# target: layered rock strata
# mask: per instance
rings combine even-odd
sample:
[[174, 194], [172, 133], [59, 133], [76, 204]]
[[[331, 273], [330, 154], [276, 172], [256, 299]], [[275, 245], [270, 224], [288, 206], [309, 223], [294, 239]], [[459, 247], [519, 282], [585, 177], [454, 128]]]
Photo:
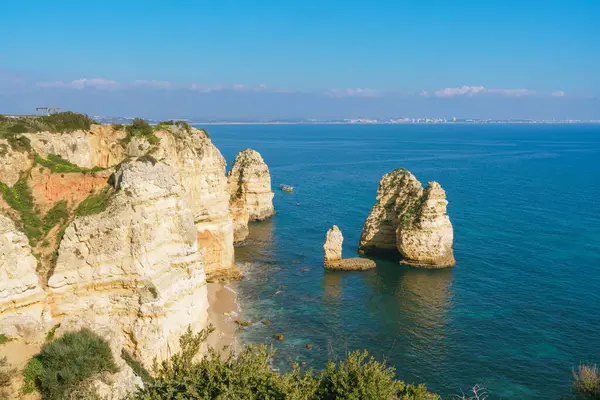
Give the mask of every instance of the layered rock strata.
[[218, 280], [221, 276], [239, 277], [239, 272], [234, 265], [233, 234], [233, 226], [231, 214], [229, 210], [229, 194], [227, 188], [227, 179], [225, 175], [226, 161], [219, 151], [212, 143], [205, 131], [193, 128], [190, 132], [174, 133], [163, 131], [155, 132], [161, 143], [152, 155], [156, 159], [172, 167], [177, 173], [177, 178], [182, 188], [182, 194], [192, 211], [197, 233], [197, 239], [203, 258], [206, 274], [210, 280]]
[[229, 203], [233, 218], [234, 236], [234, 242], [244, 241], [248, 235], [248, 222], [265, 220], [275, 214], [272, 200], [274, 196], [271, 186], [271, 180], [268, 167], [259, 153], [251, 149], [245, 149], [236, 155], [233, 165], [228, 174], [228, 181], [230, 197]]
[[164, 164], [138, 161], [123, 164], [115, 176], [116, 193], [105, 210], [98, 214], [76, 218], [66, 230], [60, 246], [55, 270], [48, 282], [48, 301], [52, 316], [56, 320], [76, 315], [91, 326], [109, 326], [125, 339], [123, 346], [148, 366], [154, 357], [163, 358], [177, 351], [179, 336], [191, 325], [194, 330], [204, 328], [207, 320], [207, 299], [205, 275], [196, 237], [193, 212], [187, 204], [176, 170]]
[[324, 258], [324, 264], [326, 269], [339, 270], [361, 270], [370, 269], [376, 267], [375, 262], [366, 258], [355, 258], [343, 259], [342, 256], [343, 236], [341, 231], [335, 224], [328, 230], [325, 242], [323, 246], [325, 255]]
[[17, 229], [13, 221], [9, 218], [0, 214], [0, 332], [10, 337], [23, 337], [28, 340], [33, 335], [42, 329], [42, 316], [46, 295], [41, 287], [36, 273], [37, 261], [33, 254], [27, 238], [22, 232]]
[[452, 247], [453, 241], [453, 229], [446, 211], [448, 203], [445, 192], [437, 182], [432, 182], [424, 189], [419, 181], [408, 171], [404, 169], [397, 169], [381, 177], [376, 202], [364, 225], [359, 246], [359, 252], [364, 254], [385, 251], [398, 251], [406, 264], [431, 268], [451, 267], [455, 264]]

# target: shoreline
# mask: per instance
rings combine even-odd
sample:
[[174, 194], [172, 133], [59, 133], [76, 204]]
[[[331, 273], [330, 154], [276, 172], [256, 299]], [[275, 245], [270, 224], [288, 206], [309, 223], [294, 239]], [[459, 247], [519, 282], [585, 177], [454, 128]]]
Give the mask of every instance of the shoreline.
[[222, 350], [225, 346], [237, 352], [241, 347], [237, 337], [237, 326], [234, 321], [238, 318], [240, 312], [240, 308], [237, 302], [237, 293], [235, 289], [236, 282], [212, 282], [207, 284], [207, 290], [209, 306], [208, 309], [208, 315], [209, 323], [213, 325], [215, 329], [213, 333], [208, 337], [206, 344], [211, 347], [217, 350]]

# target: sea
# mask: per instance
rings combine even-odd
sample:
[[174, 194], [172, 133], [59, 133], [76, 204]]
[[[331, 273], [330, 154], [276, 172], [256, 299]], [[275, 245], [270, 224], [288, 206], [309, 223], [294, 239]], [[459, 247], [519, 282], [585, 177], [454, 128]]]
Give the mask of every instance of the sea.
[[[203, 125], [230, 165], [238, 152], [249, 147], [259, 151], [270, 168], [276, 214], [270, 221], [250, 224], [250, 238], [235, 250], [236, 262], [246, 275], [235, 287], [243, 318], [256, 322], [239, 332], [243, 344], [271, 343], [277, 352], [272, 364], [284, 372], [296, 362], [320, 370], [328, 360], [343, 360], [348, 351], [367, 349], [373, 357], [395, 367], [398, 378], [411, 383], [422, 383], [444, 396], [466, 392], [476, 384], [486, 389], [490, 399], [558, 399], [571, 396], [572, 370], [582, 362], [600, 363], [600, 125], [490, 125], [448, 124], [440, 125]], [[402, 266], [395, 259], [375, 259], [378, 268], [369, 271], [331, 272], [323, 269], [323, 244], [327, 230], [336, 223], [344, 234], [344, 257], [356, 257], [362, 226], [374, 204], [379, 180], [385, 173], [400, 167], [410, 170], [421, 182], [438, 181], [447, 192], [448, 210], [454, 229], [455, 268], [430, 270]], [[280, 183], [294, 186], [292, 194], [279, 190]], [[276, 332], [286, 336], [281, 343], [272, 339]], [[271, 320], [272, 325], [262, 325], [261, 320]]]

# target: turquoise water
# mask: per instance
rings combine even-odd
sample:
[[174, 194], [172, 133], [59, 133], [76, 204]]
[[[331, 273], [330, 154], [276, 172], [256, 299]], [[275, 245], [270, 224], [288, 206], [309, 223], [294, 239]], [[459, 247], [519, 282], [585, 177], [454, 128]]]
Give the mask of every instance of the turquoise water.
[[[345, 350], [366, 348], [396, 367], [399, 378], [411, 382], [426, 382], [430, 388], [446, 396], [477, 384], [487, 387], [492, 399], [556, 399], [569, 394], [571, 368], [581, 361], [600, 362], [600, 126], [479, 126], [471, 125], [373, 126], [323, 125], [249, 126], [208, 126], [209, 133], [230, 164], [237, 152], [249, 146], [259, 151], [269, 165], [275, 190], [274, 202], [277, 214], [271, 221], [252, 225], [249, 243], [236, 249], [236, 261], [242, 265], [247, 277], [238, 286], [240, 304], [245, 318], [257, 321], [268, 319], [274, 323], [269, 327], [257, 323], [241, 332], [246, 343], [273, 343], [278, 351], [276, 365], [285, 370], [296, 360], [318, 368], [329, 358], [343, 357]], [[432, 271], [407, 268], [392, 260], [377, 260], [377, 269], [363, 272], [325, 272], [322, 267], [322, 246], [327, 228], [336, 223], [344, 233], [344, 256], [355, 256], [362, 225], [374, 202], [379, 178], [398, 166], [408, 168], [422, 182], [438, 180], [447, 191], [450, 216], [455, 229], [455, 269]], [[280, 182], [295, 186], [294, 194], [277, 191]], [[272, 333], [284, 333], [286, 340], [274, 344]], [[306, 342], [315, 345], [311, 350], [305, 348]]]

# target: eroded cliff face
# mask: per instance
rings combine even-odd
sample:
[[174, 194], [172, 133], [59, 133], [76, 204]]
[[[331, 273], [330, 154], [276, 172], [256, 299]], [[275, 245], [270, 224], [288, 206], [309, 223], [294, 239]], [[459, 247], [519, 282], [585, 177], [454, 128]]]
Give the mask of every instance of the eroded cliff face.
[[22, 337], [28, 340], [35, 336], [42, 328], [42, 316], [46, 295], [41, 287], [36, 272], [37, 260], [33, 255], [27, 237], [18, 229], [10, 218], [0, 214], [0, 331], [9, 337]]
[[44, 132], [30, 133], [24, 134], [31, 141], [31, 146], [42, 158], [47, 158], [49, 154], [57, 155], [68, 161], [81, 167], [88, 168], [98, 167], [107, 168], [115, 165], [119, 163], [128, 155], [126, 151], [119, 142], [125, 135], [124, 129], [116, 130], [108, 125], [92, 125], [90, 130], [65, 133]]
[[109, 326], [125, 339], [123, 346], [149, 366], [155, 356], [163, 358], [177, 350], [179, 336], [191, 325], [194, 330], [202, 329], [207, 323], [207, 300], [205, 274], [197, 242], [193, 214], [186, 202], [183, 189], [178, 180], [178, 173], [166, 164], [136, 161], [123, 164], [116, 174], [116, 193], [105, 210], [98, 214], [76, 218], [66, 230], [60, 246], [55, 270], [48, 282], [48, 301], [52, 317], [56, 320], [71, 316], [77, 316], [90, 325], [96, 327]]
[[238, 275], [234, 262], [233, 239], [233, 226], [231, 214], [229, 208], [229, 195], [227, 189], [227, 179], [225, 175], [226, 163], [224, 158], [203, 130], [192, 128], [190, 132], [157, 132], [160, 143], [153, 155], [158, 160], [174, 168], [177, 173], [177, 178], [182, 187], [183, 195], [192, 211], [197, 232], [197, 238], [203, 258], [206, 273], [209, 279], [216, 279], [220, 276]]
[[23, 173], [31, 168], [34, 160], [30, 153], [29, 153], [23, 149], [15, 149], [8, 140], [0, 138], [0, 180], [7, 185], [11, 186], [15, 184]]
[[437, 182], [430, 182], [424, 190], [421, 184], [411, 173], [404, 169], [397, 169], [383, 176], [380, 180], [376, 203], [373, 208], [364, 225], [359, 246], [359, 253], [372, 253], [380, 251], [398, 251], [406, 264], [431, 268], [452, 267], [455, 263], [452, 249], [453, 239], [453, 229], [449, 218], [446, 213], [447, 203], [445, 192]]
[[268, 167], [259, 153], [251, 149], [245, 149], [236, 155], [233, 165], [228, 174], [228, 181], [230, 198], [229, 203], [233, 218], [234, 234], [234, 241], [239, 242], [245, 240], [248, 234], [248, 222], [268, 219], [275, 214], [272, 200], [274, 196], [271, 186], [271, 180]]

